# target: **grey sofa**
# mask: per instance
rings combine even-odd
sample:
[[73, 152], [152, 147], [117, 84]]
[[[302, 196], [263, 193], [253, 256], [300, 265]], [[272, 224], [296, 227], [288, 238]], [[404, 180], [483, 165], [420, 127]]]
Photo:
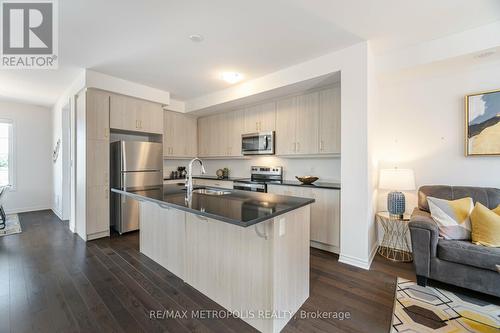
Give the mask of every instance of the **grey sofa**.
[[479, 202], [491, 209], [497, 207], [500, 203], [500, 189], [473, 187], [433, 185], [420, 187], [418, 193], [418, 206], [412, 214], [409, 224], [414, 262], [417, 278], [417, 283], [422, 286], [426, 286], [428, 278], [500, 297], [500, 273], [495, 265], [500, 265], [500, 248], [493, 248], [476, 245], [469, 241], [446, 240], [439, 238], [439, 233], [437, 225], [431, 217], [427, 200], [427, 195], [448, 200], [453, 200], [470, 196], [475, 202]]

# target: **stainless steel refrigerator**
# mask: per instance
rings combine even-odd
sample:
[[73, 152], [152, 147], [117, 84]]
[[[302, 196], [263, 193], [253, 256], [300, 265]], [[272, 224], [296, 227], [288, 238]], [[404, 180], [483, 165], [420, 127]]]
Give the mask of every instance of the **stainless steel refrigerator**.
[[[115, 188], [119, 188], [160, 199], [163, 194], [163, 151], [161, 143], [129, 141], [118, 141], [111, 143], [110, 151], [110, 164], [111, 186]], [[110, 223], [113, 228], [121, 234], [127, 232], [139, 229], [139, 203], [135, 200], [128, 197], [113, 192], [111, 199]]]

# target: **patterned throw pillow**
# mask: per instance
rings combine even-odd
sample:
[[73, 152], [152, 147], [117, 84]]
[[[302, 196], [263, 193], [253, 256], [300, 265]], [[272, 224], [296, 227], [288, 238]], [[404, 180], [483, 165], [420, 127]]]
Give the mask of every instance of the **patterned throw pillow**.
[[490, 210], [480, 203], [476, 203], [476, 205], [470, 216], [472, 227], [472, 241], [476, 244], [491, 247], [500, 247], [500, 206], [493, 210]]
[[471, 240], [471, 228], [470, 215], [474, 207], [473, 199], [469, 197], [451, 201], [432, 197], [427, 197], [428, 202], [431, 214], [431, 216], [438, 225], [440, 236], [446, 239], [453, 240]]

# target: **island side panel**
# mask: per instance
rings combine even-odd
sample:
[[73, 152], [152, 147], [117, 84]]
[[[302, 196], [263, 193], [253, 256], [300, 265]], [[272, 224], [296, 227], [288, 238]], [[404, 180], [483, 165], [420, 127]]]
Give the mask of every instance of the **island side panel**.
[[[273, 287], [272, 279], [273, 245], [272, 231], [274, 220], [267, 221], [245, 228], [193, 214], [186, 213], [186, 282], [230, 311], [236, 311], [242, 315], [242, 319], [262, 332], [272, 332], [272, 320], [266, 320], [257, 317], [260, 311], [272, 311]], [[253, 313], [257, 318], [248, 318], [248, 313]]]
[[167, 207], [160, 207], [158, 204], [150, 202], [140, 202], [140, 252], [146, 255], [159, 264], [180, 278], [184, 280], [185, 272], [185, 224], [185, 212]]
[[273, 321], [273, 327], [272, 332], [280, 332], [290, 319], [299, 309], [309, 296], [310, 252], [310, 205], [303, 207], [283, 215], [276, 217], [274, 222], [273, 247], [273, 270], [273, 312], [280, 314], [277, 319]]

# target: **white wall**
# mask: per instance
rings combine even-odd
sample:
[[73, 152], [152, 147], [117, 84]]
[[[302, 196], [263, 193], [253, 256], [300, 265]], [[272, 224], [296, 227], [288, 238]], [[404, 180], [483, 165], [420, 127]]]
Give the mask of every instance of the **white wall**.
[[[444, 184], [500, 187], [500, 157], [464, 157], [464, 96], [471, 93], [489, 90], [500, 89], [500, 55], [489, 59], [477, 59], [470, 57], [451, 60], [400, 72], [394, 75], [379, 78], [379, 106], [380, 110], [376, 125], [375, 148], [380, 167], [390, 167], [397, 166], [414, 169], [417, 187], [426, 184]], [[416, 192], [409, 192], [407, 196], [407, 211], [411, 211], [416, 204]], [[379, 192], [378, 205], [380, 210], [386, 210], [386, 192]]]
[[[340, 158], [283, 158], [272, 156], [262, 156], [260, 157], [253, 157], [246, 159], [233, 159], [217, 160], [203, 159], [204, 165], [208, 175], [215, 175], [216, 170], [226, 167], [230, 169], [230, 177], [239, 177], [243, 178], [250, 177], [250, 167], [255, 165], [260, 166], [284, 166], [284, 178], [288, 180], [296, 180], [294, 176], [307, 175], [312, 175], [320, 177], [320, 181], [340, 182]], [[164, 160], [164, 175], [168, 177], [171, 171], [177, 170], [177, 166], [186, 166], [189, 160]], [[197, 165], [194, 173], [199, 174], [199, 168]]]
[[0, 118], [12, 119], [14, 123], [15, 176], [16, 190], [8, 193], [4, 205], [7, 213], [47, 209], [51, 209], [52, 181], [52, 134], [51, 113], [48, 108], [26, 104], [0, 101]]
[[[84, 88], [85, 84], [85, 72], [83, 69], [72, 84], [60, 97], [52, 109], [51, 113], [52, 121], [52, 145], [54, 146], [58, 139], [62, 139], [62, 111], [69, 103], [70, 107], [70, 110], [74, 110], [74, 97], [77, 92]], [[63, 188], [62, 158], [59, 158], [56, 162], [52, 164], [52, 188], [53, 190], [51, 194], [52, 198], [52, 210], [62, 219], [70, 219], [69, 228], [74, 231], [74, 210], [75, 212], [74, 202], [71, 202], [70, 207], [70, 216], [63, 216], [62, 202]]]

